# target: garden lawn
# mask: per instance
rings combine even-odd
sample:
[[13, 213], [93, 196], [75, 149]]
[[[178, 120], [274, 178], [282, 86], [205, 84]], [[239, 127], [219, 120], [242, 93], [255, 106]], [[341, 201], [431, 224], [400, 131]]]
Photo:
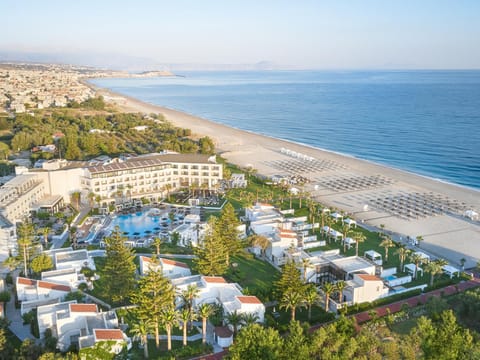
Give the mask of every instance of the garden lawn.
[[237, 282], [244, 288], [245, 292], [256, 296], [263, 302], [272, 300], [272, 294], [273, 284], [277, 279], [280, 273], [277, 269], [265, 261], [257, 259], [250, 253], [244, 253], [231, 258], [231, 265], [236, 263], [238, 267], [234, 268], [232, 267], [225, 276], [226, 279], [231, 282]]
[[[159, 349], [156, 348], [154, 339], [149, 339], [148, 341], [149, 359], [164, 359], [168, 360], [173, 359], [187, 359], [204, 354], [211, 353], [211, 348], [209, 345], [203, 346], [201, 339], [196, 341], [188, 342], [186, 347], [183, 347], [182, 341], [172, 340], [172, 351], [167, 351], [167, 340], [161, 340]], [[138, 344], [135, 344], [129, 354], [129, 359], [137, 360], [143, 359], [143, 349], [139, 348]]]

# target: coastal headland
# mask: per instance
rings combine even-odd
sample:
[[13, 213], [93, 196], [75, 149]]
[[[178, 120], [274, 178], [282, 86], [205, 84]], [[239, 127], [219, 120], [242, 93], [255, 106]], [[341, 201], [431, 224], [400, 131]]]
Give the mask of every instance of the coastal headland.
[[208, 136], [213, 139], [219, 152], [227, 161], [244, 168], [252, 167], [261, 175], [269, 177], [273, 175], [291, 176], [295, 175], [308, 179], [307, 183], [298, 190], [306, 192], [323, 204], [350, 214], [357, 220], [376, 227], [384, 226], [396, 240], [405, 241], [419, 237], [423, 238], [419, 247], [438, 257], [442, 257], [459, 266], [462, 258], [466, 259], [465, 268], [472, 267], [480, 260], [480, 220], [464, 216], [469, 209], [480, 213], [480, 191], [452, 184], [348, 156], [300, 144], [237, 129], [182, 112], [155, 105], [88, 84], [108, 102], [114, 103], [120, 110], [128, 112], [159, 113], [163, 114], [167, 120], [177, 126], [191, 129], [194, 135]]

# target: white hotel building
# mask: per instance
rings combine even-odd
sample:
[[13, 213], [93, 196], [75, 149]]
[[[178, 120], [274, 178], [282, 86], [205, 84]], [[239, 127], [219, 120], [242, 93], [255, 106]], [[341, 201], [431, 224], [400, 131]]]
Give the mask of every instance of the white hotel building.
[[4, 260], [16, 246], [15, 223], [23, 221], [32, 211], [48, 211], [54, 214], [64, 203], [69, 203], [73, 193], [80, 192], [83, 204], [89, 203], [89, 193], [100, 197], [102, 206], [134, 199], [146, 198], [152, 201], [158, 201], [165, 197], [166, 193], [193, 186], [214, 191], [223, 177], [223, 166], [216, 162], [216, 157], [198, 154], [169, 154], [151, 154], [133, 157], [124, 160], [114, 159], [94, 163], [77, 161], [55, 160], [44, 162], [41, 168], [30, 169], [18, 167], [17, 176], [0, 187], [0, 261]]

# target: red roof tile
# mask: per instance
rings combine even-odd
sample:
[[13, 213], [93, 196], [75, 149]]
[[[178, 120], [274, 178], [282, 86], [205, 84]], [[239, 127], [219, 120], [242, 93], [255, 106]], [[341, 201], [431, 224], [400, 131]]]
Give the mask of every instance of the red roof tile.
[[97, 312], [97, 306], [94, 304], [70, 304], [70, 310], [73, 312]]
[[22, 277], [18, 277], [17, 280], [18, 284], [26, 285], [30, 286], [34, 286], [36, 284], [36, 280], [34, 280]]
[[94, 329], [95, 336], [96, 340], [123, 340], [123, 334], [121, 330], [119, 329]]
[[203, 280], [204, 278], [205, 282], [212, 283], [227, 283], [225, 279], [223, 277], [219, 277], [203, 276]]
[[241, 303], [250, 304], [262, 304], [262, 302], [255, 296], [237, 296], [237, 298]]
[[172, 260], [163, 258], [161, 260], [164, 264], [176, 266], [185, 268], [189, 269], [189, 266], [186, 264], [185, 263]]
[[147, 262], [152, 263], [152, 259], [149, 257], [144, 256], [140, 256], [140, 257], [142, 260], [143, 261]]
[[362, 274], [357, 275], [362, 279], [366, 281], [380, 281], [382, 280], [378, 277], [374, 275]]
[[60, 284], [50, 282], [42, 281], [38, 281], [38, 287], [43, 288], [60, 291], [70, 292], [71, 290], [72, 289], [68, 286]]

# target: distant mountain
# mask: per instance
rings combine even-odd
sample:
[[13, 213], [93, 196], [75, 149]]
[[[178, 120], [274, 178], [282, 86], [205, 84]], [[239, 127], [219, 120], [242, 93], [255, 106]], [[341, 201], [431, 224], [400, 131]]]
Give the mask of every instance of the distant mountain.
[[162, 63], [153, 59], [143, 57], [106, 53], [52, 53], [30, 52], [12, 51], [0, 50], [0, 62], [20, 62], [43, 63], [51, 63], [90, 66], [98, 68], [114, 70], [120, 70], [132, 72], [161, 71], [173, 71], [171, 72], [200, 70], [207, 71], [228, 71], [267, 70], [275, 70], [286, 69], [286, 67], [281, 67], [273, 62], [263, 61], [253, 64], [212, 64], [190, 63]]

